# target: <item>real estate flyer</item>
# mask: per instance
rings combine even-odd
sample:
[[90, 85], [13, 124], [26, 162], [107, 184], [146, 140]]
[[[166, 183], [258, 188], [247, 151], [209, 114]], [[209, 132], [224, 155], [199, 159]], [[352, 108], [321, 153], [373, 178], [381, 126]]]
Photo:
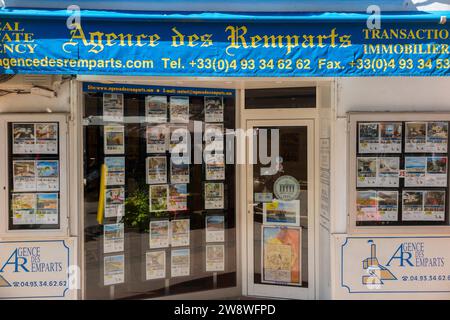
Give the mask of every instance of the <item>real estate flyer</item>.
[[36, 188], [37, 191], [59, 191], [59, 160], [37, 160], [36, 163], [36, 171], [37, 175]]
[[169, 150], [172, 156], [179, 156], [180, 152], [184, 157], [189, 153], [189, 140], [190, 134], [187, 126], [170, 126], [169, 131], [170, 131], [169, 146]]
[[218, 153], [214, 154], [205, 154], [205, 161], [206, 165], [205, 169], [206, 173], [206, 180], [225, 180], [225, 157], [223, 153]]
[[190, 177], [189, 162], [190, 164], [189, 157], [181, 157], [174, 155], [172, 155], [170, 162], [170, 182], [173, 183], [189, 183]]
[[164, 248], [169, 246], [170, 239], [169, 238], [169, 220], [160, 220], [156, 221], [152, 221], [150, 222], [149, 231], [149, 246], [151, 249], [156, 248]]
[[187, 206], [187, 184], [173, 184], [169, 185], [169, 196], [168, 211], [184, 211], [188, 209]]
[[59, 216], [59, 197], [58, 193], [37, 193], [36, 196], [37, 204], [35, 223], [38, 224], [58, 224]]
[[405, 177], [404, 179], [405, 187], [447, 187], [447, 175], [448, 157], [443, 157], [433, 156], [431, 157], [405, 157]]
[[12, 201], [13, 219], [13, 225], [35, 224], [36, 202], [36, 193], [13, 193], [11, 201]]
[[190, 249], [188, 248], [184, 248], [182, 249], [175, 249], [171, 251], [171, 277], [175, 277], [186, 276], [190, 275]]
[[124, 187], [117, 187], [113, 188], [107, 188], [105, 191], [105, 209], [104, 213], [105, 217], [120, 217], [124, 215], [125, 190]]
[[125, 283], [125, 262], [124, 256], [122, 253], [121, 255], [105, 256], [104, 259], [104, 286]]
[[167, 182], [167, 161], [165, 156], [155, 156], [153, 157], [147, 157], [146, 160], [147, 184], [162, 184]]
[[119, 252], [124, 251], [124, 223], [117, 223], [115, 224], [106, 224], [103, 226], [104, 236], [104, 248], [103, 252], [108, 253]]
[[14, 191], [18, 192], [29, 191], [36, 191], [36, 175], [35, 160], [21, 160], [19, 161], [13, 161], [13, 187]]
[[123, 122], [124, 110], [124, 98], [123, 94], [111, 93], [103, 93], [103, 120], [111, 122]]
[[104, 127], [104, 154], [123, 154], [125, 150], [124, 142], [125, 138], [124, 130], [124, 126], [118, 125], [108, 125]]
[[205, 189], [204, 193], [205, 201], [205, 209], [223, 209], [224, 207], [224, 184], [222, 183], [205, 183]]
[[166, 278], [166, 253], [163, 249], [162, 251], [152, 251], [146, 252], [146, 280], [161, 279]]
[[357, 157], [357, 187], [398, 187], [399, 181], [400, 164], [399, 157]]
[[173, 247], [180, 246], [189, 246], [190, 242], [190, 220], [188, 219], [176, 219], [171, 221], [171, 244]]
[[107, 170], [107, 174], [106, 185], [109, 186], [115, 186], [124, 185], [125, 183], [125, 157], [105, 157], [105, 163]]
[[398, 191], [384, 190], [382, 191], [371, 190], [357, 191], [357, 221], [398, 221]]
[[167, 211], [168, 209], [168, 186], [169, 185], [166, 184], [162, 185], [151, 185], [149, 186], [149, 190], [150, 212], [156, 212]]
[[170, 122], [173, 123], [188, 123], [189, 121], [189, 97], [187, 96], [171, 96], [170, 99]]
[[146, 126], [146, 145], [147, 153], [165, 153], [168, 148], [168, 137], [169, 139], [168, 127], [164, 125], [159, 125], [155, 126]]
[[13, 123], [12, 126], [13, 150], [13, 154], [30, 154], [35, 153], [36, 136], [35, 129], [35, 123]]
[[204, 141], [205, 139], [205, 150], [210, 151], [214, 150], [215, 151], [220, 151], [224, 149], [224, 126], [223, 124], [213, 123], [206, 123], [205, 126]]
[[222, 215], [212, 215], [210, 216], [206, 216], [205, 219], [206, 238], [206, 242], [224, 242], [225, 240], [225, 217]]
[[281, 200], [275, 199], [271, 202], [263, 203], [263, 223], [266, 224], [287, 225], [296, 226], [300, 226], [300, 200], [283, 201]]
[[145, 106], [146, 122], [151, 123], [167, 123], [167, 96], [145, 96]]
[[405, 152], [415, 153], [421, 153], [425, 152], [430, 153], [446, 153], [448, 144], [448, 123], [436, 121], [434, 122], [407, 122], [406, 125], [405, 148]]
[[223, 97], [209, 96], [205, 97], [204, 98], [205, 118], [205, 122], [223, 122], [224, 116], [224, 110]]
[[212, 245], [206, 245], [206, 271], [209, 272], [213, 272], [224, 271], [225, 269], [225, 252], [224, 245], [222, 244], [216, 244]]
[[402, 221], [444, 221], [445, 219], [446, 191], [441, 190], [404, 190], [402, 194]]
[[46, 154], [58, 154], [58, 123], [35, 123], [36, 140], [35, 153]]

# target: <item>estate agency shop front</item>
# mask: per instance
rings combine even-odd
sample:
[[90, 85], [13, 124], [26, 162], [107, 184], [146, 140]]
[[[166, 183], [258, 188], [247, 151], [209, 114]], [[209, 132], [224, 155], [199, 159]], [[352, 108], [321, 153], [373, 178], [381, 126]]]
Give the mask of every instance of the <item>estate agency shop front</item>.
[[383, 13], [380, 26], [368, 24], [374, 17], [360, 13], [307, 13], [273, 14], [177, 13], [0, 9], [0, 147], [0, 199], [0, 298], [103, 299], [219, 298], [245, 296], [302, 299], [450, 299], [448, 127], [450, 119], [450, 37], [445, 13]]

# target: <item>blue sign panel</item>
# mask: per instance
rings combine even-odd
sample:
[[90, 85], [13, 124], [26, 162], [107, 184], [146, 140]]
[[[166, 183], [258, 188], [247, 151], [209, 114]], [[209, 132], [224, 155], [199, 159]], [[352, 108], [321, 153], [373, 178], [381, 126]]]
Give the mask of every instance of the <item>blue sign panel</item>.
[[70, 18], [76, 24], [67, 24], [69, 13], [58, 11], [39, 17], [39, 10], [34, 11], [36, 16], [0, 10], [0, 73], [86, 74], [107, 75], [194, 76], [235, 77], [311, 77], [362, 76], [448, 76], [450, 71], [450, 32], [448, 26], [429, 19], [381, 19], [381, 29], [369, 29], [365, 18], [355, 19], [353, 15], [340, 14], [320, 16], [241, 16], [210, 14], [209, 18], [201, 14], [194, 17], [178, 15], [174, 17], [120, 13], [91, 12]]

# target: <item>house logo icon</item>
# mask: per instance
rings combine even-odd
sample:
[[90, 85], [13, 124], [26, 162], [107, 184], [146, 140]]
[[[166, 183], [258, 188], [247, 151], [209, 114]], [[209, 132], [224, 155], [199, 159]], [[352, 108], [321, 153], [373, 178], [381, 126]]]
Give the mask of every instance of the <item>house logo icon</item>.
[[376, 253], [376, 245], [372, 240], [367, 241], [370, 245], [370, 257], [363, 260], [363, 269], [366, 270], [367, 274], [362, 276], [362, 283], [365, 285], [383, 285], [385, 280], [397, 280], [397, 277], [387, 268], [379, 263]]

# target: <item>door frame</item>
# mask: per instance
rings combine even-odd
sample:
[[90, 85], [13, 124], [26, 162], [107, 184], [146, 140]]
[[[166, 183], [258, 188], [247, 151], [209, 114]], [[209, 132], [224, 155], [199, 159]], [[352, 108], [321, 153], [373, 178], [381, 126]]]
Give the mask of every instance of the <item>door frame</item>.
[[[247, 289], [247, 294], [251, 296], [264, 296], [285, 299], [315, 299], [315, 293], [315, 218], [315, 178], [314, 169], [315, 165], [314, 160], [314, 140], [315, 136], [314, 131], [314, 120], [310, 119], [278, 119], [274, 116], [273, 120], [263, 119], [247, 119], [245, 129], [246, 130], [261, 126], [292, 126], [307, 127], [307, 139], [308, 161], [307, 166], [308, 176], [307, 180], [308, 186], [308, 192], [307, 196], [308, 202], [308, 288], [301, 287], [281, 286], [266, 284], [256, 284], [253, 282], [254, 268], [254, 238], [253, 191], [253, 174], [252, 165], [247, 161], [245, 167], [246, 186], [245, 199], [246, 210], [242, 212], [245, 217], [246, 238], [242, 241], [246, 246], [246, 270], [242, 273], [246, 273]], [[249, 138], [246, 143], [246, 154], [248, 159], [254, 143]]]

